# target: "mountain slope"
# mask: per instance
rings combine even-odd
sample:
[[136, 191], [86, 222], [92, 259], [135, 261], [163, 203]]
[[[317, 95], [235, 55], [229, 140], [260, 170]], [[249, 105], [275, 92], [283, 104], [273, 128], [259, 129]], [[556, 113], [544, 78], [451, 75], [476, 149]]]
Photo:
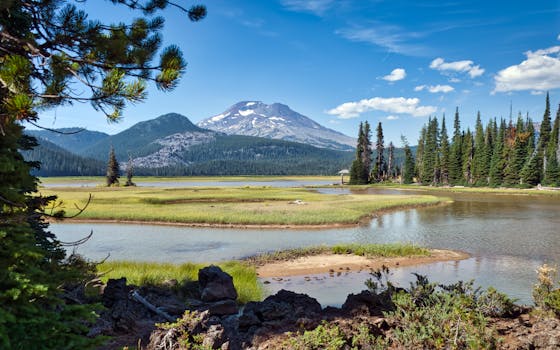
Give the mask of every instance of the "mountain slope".
[[255, 136], [303, 143], [318, 147], [339, 150], [352, 150], [356, 144], [356, 140], [339, 132], [322, 126], [309, 118], [290, 109], [287, 105], [276, 103], [268, 105], [258, 101], [243, 101], [232, 106], [221, 114], [208, 118], [197, 123], [198, 126], [232, 135]]
[[151, 120], [140, 122], [121, 132], [103, 139], [79, 153], [82, 155], [101, 160], [106, 159], [111, 146], [114, 146], [117, 157], [122, 162], [128, 159], [128, 157], [136, 158], [149, 155], [156, 152], [165, 146], [156, 141], [171, 135], [185, 133], [193, 133], [202, 135], [210, 132], [210, 131], [202, 129], [192, 123], [189, 119], [182, 115], [175, 113], [169, 113]]
[[[205, 142], [192, 145], [173, 155], [181, 160], [174, 165], [165, 163], [164, 167], [139, 169], [135, 172], [149, 175], [287, 175], [331, 175], [348, 165], [353, 157], [353, 153], [349, 152], [329, 150], [293, 142], [246, 136], [215, 134]], [[137, 162], [145, 159], [134, 159], [135, 166], [138, 166]]]
[[32, 173], [37, 176], [95, 176], [104, 175], [106, 166], [105, 162], [98, 160], [82, 157], [72, 153], [47, 140], [41, 138], [37, 138], [39, 145], [32, 150], [21, 152], [27, 161], [39, 161], [41, 165], [39, 170], [33, 170]]
[[79, 128], [61, 128], [59, 129], [55, 129], [57, 132], [46, 130], [32, 130], [26, 129], [26, 133], [29, 135], [46, 140], [66, 150], [70, 150], [74, 153], [79, 153], [96, 143], [110, 136], [104, 132], [92, 131]]

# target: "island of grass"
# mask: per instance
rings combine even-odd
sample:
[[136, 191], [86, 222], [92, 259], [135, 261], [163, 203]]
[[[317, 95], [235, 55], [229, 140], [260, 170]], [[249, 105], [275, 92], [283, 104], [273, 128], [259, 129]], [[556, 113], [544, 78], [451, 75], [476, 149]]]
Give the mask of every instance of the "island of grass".
[[196, 226], [255, 227], [332, 227], [358, 224], [383, 211], [441, 204], [451, 202], [448, 198], [417, 194], [403, 195], [356, 194], [333, 195], [318, 193], [309, 189], [299, 188], [248, 187], [182, 188], [142, 187], [108, 187], [74, 188], [42, 188], [42, 195], [57, 195], [64, 204], [68, 216], [72, 215], [78, 210], [73, 206], [84, 207], [91, 193], [92, 198], [86, 210], [79, 216], [79, 220], [99, 220], [121, 222], [145, 222], [165, 224], [180, 224]]
[[[278, 251], [273, 252], [238, 260], [214, 263], [233, 277], [234, 284], [238, 293], [238, 302], [242, 304], [252, 301], [261, 301], [265, 295], [265, 291], [258, 278], [275, 277], [316, 273], [326, 273], [342, 268], [346, 270], [374, 270], [386, 266], [392, 268], [430, 263], [440, 261], [457, 260], [466, 259], [468, 255], [458, 251], [429, 249], [406, 243], [386, 244], [340, 244], [332, 246], [318, 246]], [[177, 280], [177, 288], [182, 288], [198, 280], [198, 270], [210, 264], [207, 263], [189, 263], [179, 264], [129, 261], [107, 261], [97, 266], [98, 273], [102, 276], [102, 281], [106, 283], [107, 279], [126, 277], [129, 284], [140, 286], [161, 286], [166, 281]]]

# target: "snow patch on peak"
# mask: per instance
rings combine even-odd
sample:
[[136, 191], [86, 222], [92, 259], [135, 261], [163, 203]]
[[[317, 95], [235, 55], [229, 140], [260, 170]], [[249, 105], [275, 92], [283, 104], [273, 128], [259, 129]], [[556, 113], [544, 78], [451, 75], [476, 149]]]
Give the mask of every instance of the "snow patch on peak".
[[270, 117], [269, 120], [274, 120], [285, 121], [285, 119], [281, 117]]
[[238, 113], [243, 116], [247, 116], [251, 114], [254, 114], [254, 110], [249, 109], [247, 110], [239, 110]]
[[246, 102], [246, 107], [248, 107], [256, 104], [256, 102], [248, 102], [247, 104]]
[[216, 122], [223, 119], [231, 114], [228, 112], [229, 113], [217, 115], [209, 119], [209, 122]]

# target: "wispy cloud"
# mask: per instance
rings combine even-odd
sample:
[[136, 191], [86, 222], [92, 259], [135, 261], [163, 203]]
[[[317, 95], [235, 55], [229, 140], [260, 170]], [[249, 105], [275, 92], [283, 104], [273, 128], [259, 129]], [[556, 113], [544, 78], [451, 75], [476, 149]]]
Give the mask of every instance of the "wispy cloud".
[[405, 114], [411, 115], [415, 117], [423, 117], [434, 113], [437, 111], [437, 107], [431, 106], [421, 106], [418, 98], [395, 97], [389, 98], [376, 97], [369, 99], [364, 99], [354, 102], [346, 102], [326, 112], [329, 114], [338, 116], [341, 119], [348, 119], [357, 117], [363, 113], [375, 110], [383, 111], [388, 113]]
[[398, 120], [399, 118], [399, 117], [394, 115], [390, 115], [385, 118], [387, 120]]
[[409, 32], [398, 26], [390, 25], [380, 23], [376, 23], [367, 28], [362, 27], [358, 27], [339, 29], [335, 33], [350, 41], [367, 43], [373, 45], [378, 46], [390, 52], [411, 56], [426, 56], [429, 52], [428, 48], [418, 43], [418, 38], [424, 36], [426, 33]]
[[560, 46], [554, 46], [549, 48], [525, 52], [526, 59], [519, 64], [510, 66], [498, 72], [494, 78], [495, 82], [495, 87], [492, 93], [531, 90], [534, 92], [560, 88]]
[[381, 79], [391, 82], [402, 80], [406, 77], [406, 70], [402, 68], [395, 68], [391, 73], [387, 75], [382, 77]]
[[448, 72], [452, 72], [467, 73], [472, 78], [478, 77], [483, 74], [485, 70], [478, 65], [475, 65], [472, 60], [463, 60], [450, 62], [446, 62], [443, 58], [439, 57], [431, 61], [430, 68], [437, 70], [444, 73]]
[[322, 16], [331, 8], [335, 5], [336, 1], [334, 0], [282, 0], [281, 2], [283, 6], [292, 11], [302, 12], [306, 12], [311, 13], [318, 16]]
[[430, 92], [431, 93], [448, 93], [454, 91], [453, 87], [449, 85], [437, 85], [433, 86], [423, 85], [419, 85], [414, 88], [414, 91], [421, 91], [426, 90]]

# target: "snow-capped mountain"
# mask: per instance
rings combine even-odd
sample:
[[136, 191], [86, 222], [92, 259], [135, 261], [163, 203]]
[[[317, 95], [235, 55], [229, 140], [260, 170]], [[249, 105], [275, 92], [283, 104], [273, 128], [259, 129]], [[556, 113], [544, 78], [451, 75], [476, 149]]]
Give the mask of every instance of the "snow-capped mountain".
[[318, 147], [339, 150], [351, 150], [357, 144], [355, 139], [334, 130], [322, 126], [309, 118], [290, 109], [286, 104], [274, 103], [269, 105], [258, 101], [243, 101], [234, 105], [221, 114], [200, 121], [196, 124], [200, 127], [233, 135], [241, 135], [262, 137], [304, 143]]

